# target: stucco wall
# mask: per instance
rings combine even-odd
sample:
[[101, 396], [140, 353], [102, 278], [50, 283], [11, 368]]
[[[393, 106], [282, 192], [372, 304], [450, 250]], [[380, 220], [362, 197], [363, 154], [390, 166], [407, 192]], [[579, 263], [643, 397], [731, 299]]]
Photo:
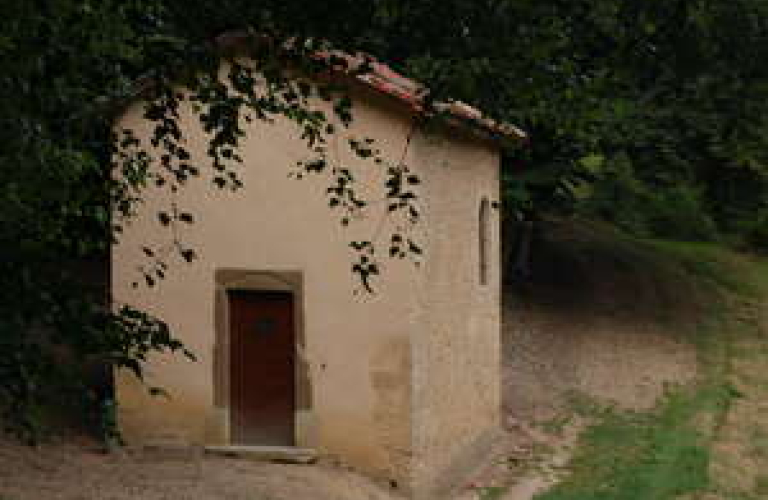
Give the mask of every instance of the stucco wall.
[[[498, 422], [498, 266], [494, 259], [491, 283], [481, 288], [477, 280], [477, 213], [480, 196], [497, 199], [497, 154], [494, 147], [474, 139], [460, 138], [451, 130], [452, 140], [436, 142], [435, 136], [417, 136], [405, 159], [424, 179], [421, 197], [426, 216], [419, 229], [426, 253], [423, 267], [384, 260], [375, 296], [355, 295], [348, 241], [373, 237], [386, 207], [344, 229], [327, 205], [323, 178], [288, 179], [295, 162], [310, 157], [291, 125], [279, 121], [272, 125], [255, 124], [249, 128], [240, 175], [246, 187], [234, 193], [217, 191], [206, 178], [194, 180], [172, 200], [195, 215], [195, 222], [180, 235], [200, 256], [192, 265], [173, 258], [167, 277], [154, 288], [130, 286], [140, 277], [136, 267], [147, 261], [140, 248], [144, 243], [168, 242], [169, 234], [157, 221], [157, 212], [170, 206], [167, 192], [148, 187], [139, 216], [130, 224], [113, 252], [113, 291], [116, 302], [139, 306], [162, 317], [199, 358], [194, 364], [177, 357], [154, 357], [148, 366], [147, 382], [165, 387], [171, 399], [149, 398], [138, 383], [125, 374], [118, 375], [119, 419], [129, 443], [220, 444], [228, 441], [225, 355], [222, 290], [250, 273], [252, 287], [267, 286], [270, 278], [280, 280], [295, 293], [300, 311], [297, 444], [338, 456], [359, 469], [416, 491], [433, 489], [440, 475], [466, 455], [467, 448]], [[405, 108], [391, 100], [360, 89], [363, 96], [355, 101], [352, 135], [375, 137], [386, 158], [400, 158], [412, 121]], [[382, 168], [360, 163], [347, 153], [342, 135], [337, 158], [354, 165], [363, 197], [375, 197], [383, 182]], [[182, 117], [192, 158], [204, 166], [206, 139], [186, 109]], [[146, 134], [139, 105], [128, 111], [120, 124]], [[499, 243], [495, 228], [492, 249]]]
[[[491, 146], [482, 147], [478, 140], [452, 131], [449, 141], [446, 133], [423, 137], [416, 146], [419, 157], [429, 159], [423, 163], [427, 220], [425, 224], [428, 259], [424, 268], [421, 321], [413, 337], [414, 393], [414, 490], [424, 495], [450, 487], [482, 455], [500, 427], [500, 254], [499, 213], [495, 206], [499, 199], [499, 156]], [[482, 285], [480, 277], [480, 208], [483, 198], [490, 204], [486, 237], [487, 281]]]

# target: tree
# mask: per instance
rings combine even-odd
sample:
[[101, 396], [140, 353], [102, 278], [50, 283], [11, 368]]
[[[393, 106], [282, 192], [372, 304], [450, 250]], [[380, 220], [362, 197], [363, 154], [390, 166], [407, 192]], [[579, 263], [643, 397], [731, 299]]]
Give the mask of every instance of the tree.
[[[508, 215], [584, 212], [621, 223], [623, 215], [636, 222], [623, 224], [637, 232], [676, 237], [700, 237], [691, 218], [709, 219], [719, 233], [739, 233], [766, 210], [766, 102], [768, 76], [763, 64], [768, 48], [768, 5], [748, 0], [596, 1], [543, 2], [500, 0], [473, 2], [431, 2], [383, 4], [375, 31], [385, 33], [367, 41], [373, 52], [391, 60], [444, 95], [460, 98], [524, 128], [532, 138], [531, 147], [508, 154]], [[609, 191], [621, 189], [620, 199], [632, 197], [632, 187], [616, 185], [616, 171], [628, 167], [637, 186], [648, 193], [639, 204], [617, 205]], [[689, 200], [690, 217], [672, 220], [681, 208], [680, 195]]]

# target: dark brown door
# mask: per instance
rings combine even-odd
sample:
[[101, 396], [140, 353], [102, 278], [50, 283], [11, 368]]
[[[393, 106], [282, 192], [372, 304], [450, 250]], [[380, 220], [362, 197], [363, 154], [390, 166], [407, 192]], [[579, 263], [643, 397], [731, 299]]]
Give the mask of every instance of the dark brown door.
[[291, 293], [246, 291], [233, 290], [229, 292], [231, 349], [230, 356], [230, 383], [231, 439], [233, 444], [256, 445], [292, 445], [294, 441], [294, 359], [295, 351], [293, 309], [293, 298]]

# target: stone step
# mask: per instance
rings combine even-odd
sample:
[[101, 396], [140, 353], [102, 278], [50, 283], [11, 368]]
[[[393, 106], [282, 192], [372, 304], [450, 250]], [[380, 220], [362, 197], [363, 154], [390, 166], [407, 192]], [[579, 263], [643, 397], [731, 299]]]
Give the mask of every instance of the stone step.
[[316, 450], [305, 448], [273, 446], [228, 445], [230, 446], [205, 446], [205, 452], [209, 454], [254, 460], [303, 464], [309, 464], [316, 461], [318, 455]]

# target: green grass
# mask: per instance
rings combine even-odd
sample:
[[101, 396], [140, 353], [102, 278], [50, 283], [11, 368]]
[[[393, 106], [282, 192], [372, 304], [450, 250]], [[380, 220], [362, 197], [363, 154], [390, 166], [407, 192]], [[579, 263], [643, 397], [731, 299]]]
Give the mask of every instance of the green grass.
[[757, 478], [756, 485], [756, 489], [755, 493], [761, 495], [768, 497], [768, 473], [764, 474]]
[[768, 284], [759, 279], [759, 273], [755, 273], [756, 268], [760, 268], [765, 264], [761, 261], [751, 262], [745, 257], [726, 250], [719, 246], [709, 243], [687, 242], [678, 242], [655, 240], [648, 240], [643, 242], [656, 252], [658, 257], [678, 266], [700, 284], [705, 285], [713, 285], [721, 290], [752, 298], [758, 296]]
[[[700, 302], [701, 317], [683, 333], [683, 338], [696, 346], [699, 363], [699, 374], [695, 384], [669, 392], [651, 412], [625, 412], [603, 407], [584, 398], [575, 397], [571, 410], [592, 419], [593, 425], [586, 430], [568, 467], [569, 473], [556, 487], [537, 496], [535, 500], [672, 500], [686, 494], [708, 491], [713, 485], [708, 471], [711, 459], [710, 443], [715, 431], [721, 424], [730, 406], [740, 395], [729, 383], [734, 337], [755, 330], [756, 320], [744, 320], [743, 308], [768, 291], [768, 261], [752, 260], [727, 251], [714, 245], [655, 241], [637, 241], [632, 254], [636, 259], [633, 265], [666, 282], [674, 294], [675, 283], [680, 282], [680, 293], [703, 292], [694, 299]], [[758, 493], [768, 492], [768, 476], [761, 478]]]
[[501, 487], [482, 487], [475, 490], [478, 496], [478, 500], [498, 500], [502, 497], [506, 490], [505, 488]]
[[756, 427], [752, 429], [751, 444], [750, 454], [757, 458], [764, 460], [768, 460], [768, 432], [764, 429], [760, 427]]
[[685, 391], [669, 394], [655, 411], [644, 413], [619, 412], [609, 408], [591, 416], [599, 422], [589, 428], [582, 437], [581, 447], [570, 463], [571, 475], [563, 482], [545, 494], [538, 496], [536, 500], [661, 500], [672, 499], [682, 494], [704, 490], [709, 486], [708, 471], [709, 460], [708, 437], [695, 424], [697, 416], [706, 412], [720, 412], [734, 394], [726, 387], [708, 387], [689, 393]]

